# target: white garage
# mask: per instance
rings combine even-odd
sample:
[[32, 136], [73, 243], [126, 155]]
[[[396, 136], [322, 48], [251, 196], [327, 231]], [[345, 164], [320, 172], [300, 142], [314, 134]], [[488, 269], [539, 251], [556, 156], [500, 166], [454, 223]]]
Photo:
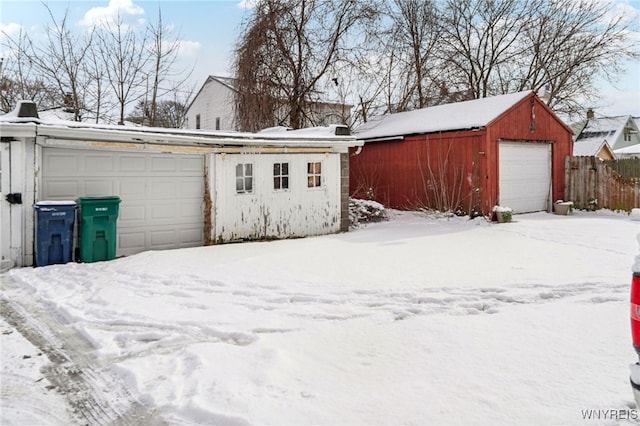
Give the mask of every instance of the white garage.
[[80, 197], [116, 196], [120, 198], [115, 257], [126, 256], [149, 250], [181, 248], [246, 240], [299, 237], [347, 231], [349, 226], [348, 198], [349, 148], [363, 145], [334, 126], [296, 131], [271, 132], [267, 134], [214, 132], [102, 125], [59, 121], [48, 122], [37, 118], [34, 104], [24, 101], [34, 107], [24, 109], [20, 106], [12, 113], [0, 117], [0, 195], [0, 237], [0, 268], [32, 265], [35, 259], [37, 226], [34, 204], [46, 200], [75, 200]]
[[510, 207], [516, 213], [522, 213], [548, 210], [550, 205], [551, 183], [551, 144], [543, 142], [528, 142], [500, 141], [499, 146], [499, 205]]
[[148, 250], [190, 247], [204, 245], [204, 223], [203, 206], [204, 184], [204, 155], [124, 152], [43, 147], [42, 152], [42, 199], [53, 200], [75, 199], [79, 196], [103, 196], [116, 195], [121, 198], [119, 217], [117, 223], [117, 256], [128, 255]]

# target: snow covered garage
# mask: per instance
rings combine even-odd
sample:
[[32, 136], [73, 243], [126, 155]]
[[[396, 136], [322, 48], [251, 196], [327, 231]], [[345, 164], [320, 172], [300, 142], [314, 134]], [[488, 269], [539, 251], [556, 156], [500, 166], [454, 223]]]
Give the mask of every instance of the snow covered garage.
[[443, 105], [373, 118], [355, 131], [355, 136], [365, 142], [363, 148], [353, 149], [350, 164], [350, 189], [355, 196], [372, 198], [391, 207], [405, 209], [424, 207], [457, 211], [467, 214], [489, 214], [495, 204], [511, 207], [515, 213], [549, 210], [553, 200], [564, 198], [564, 161], [572, 152], [572, 131], [532, 92], [528, 91]]
[[256, 134], [97, 125], [58, 121], [47, 122], [16, 112], [0, 117], [1, 145], [0, 149], [1, 197], [1, 255], [5, 265], [32, 265], [34, 260], [34, 203], [44, 200], [74, 200], [82, 196], [119, 196], [121, 200], [117, 226], [117, 256], [130, 255], [141, 251], [190, 247], [232, 241], [272, 238], [284, 238], [333, 233], [348, 229], [348, 148], [363, 144], [351, 136], [336, 136], [336, 126], [298, 131], [280, 131]]

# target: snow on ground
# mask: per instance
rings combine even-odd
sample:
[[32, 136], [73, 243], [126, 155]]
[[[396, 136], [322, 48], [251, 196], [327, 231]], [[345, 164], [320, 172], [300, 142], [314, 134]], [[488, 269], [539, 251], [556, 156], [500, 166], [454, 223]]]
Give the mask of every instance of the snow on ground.
[[[63, 417], [58, 408], [50, 424], [86, 421], [85, 408], [97, 406], [107, 419], [143, 420], [150, 424], [415, 424], [629, 424], [637, 418], [628, 378], [628, 364], [637, 359], [630, 342], [628, 296], [632, 265], [637, 254], [639, 225], [623, 213], [578, 211], [570, 217], [539, 213], [514, 216], [513, 223], [497, 224], [478, 219], [434, 217], [421, 213], [392, 212], [389, 222], [372, 223], [345, 234], [293, 240], [248, 243], [144, 253], [108, 262], [16, 269], [2, 276], [2, 305], [23, 316], [23, 322], [50, 349], [44, 352], [68, 375], [81, 376], [92, 404], [70, 404], [77, 410]], [[60, 397], [68, 401], [73, 391], [58, 376], [47, 374], [36, 348], [15, 340], [16, 332], [2, 322], [2, 424], [21, 424], [20, 409], [28, 410], [33, 400], [59, 408]], [[6, 379], [6, 372], [25, 370], [28, 362], [36, 372], [18, 373], [24, 380]], [[58, 393], [46, 389], [47, 381], [53, 381]]]
[[47, 380], [44, 380], [40, 370], [48, 364], [47, 357], [4, 320], [0, 319], [1, 344], [0, 349], [0, 383], [1, 387], [0, 424], [7, 425], [70, 424], [71, 420], [65, 409], [65, 402], [64, 397], [58, 394]]

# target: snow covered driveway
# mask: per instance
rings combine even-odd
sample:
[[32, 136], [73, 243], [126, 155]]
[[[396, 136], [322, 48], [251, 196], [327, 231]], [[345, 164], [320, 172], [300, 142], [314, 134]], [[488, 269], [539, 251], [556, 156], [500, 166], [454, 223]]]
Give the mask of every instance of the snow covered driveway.
[[[601, 417], [592, 424], [623, 422], [635, 418], [626, 366], [635, 359], [629, 336], [627, 298], [639, 224], [623, 214], [577, 212], [572, 217], [540, 213], [516, 216], [511, 224], [488, 223], [482, 219], [437, 218], [417, 213], [394, 213], [391, 221], [370, 225], [345, 234], [295, 240], [251, 243], [145, 253], [114, 261], [12, 270], [2, 278], [3, 316], [12, 311], [33, 335], [30, 340], [45, 346], [50, 362], [38, 367], [76, 413], [69, 416], [79, 422], [135, 424], [332, 424], [585, 424], [585, 417]], [[14, 382], [2, 381], [2, 424], [18, 420], [20, 408], [28, 405]], [[84, 372], [81, 405], [48, 371], [52, 365]], [[8, 335], [2, 335], [3, 367], [21, 359], [4, 354], [24, 347], [7, 343]]]

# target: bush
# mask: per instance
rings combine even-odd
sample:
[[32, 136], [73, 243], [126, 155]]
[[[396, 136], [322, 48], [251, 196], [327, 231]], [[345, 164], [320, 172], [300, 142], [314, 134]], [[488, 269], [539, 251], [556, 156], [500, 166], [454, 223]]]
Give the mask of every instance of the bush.
[[349, 198], [349, 213], [351, 226], [357, 226], [361, 223], [382, 221], [388, 219], [388, 215], [384, 206], [376, 201]]

